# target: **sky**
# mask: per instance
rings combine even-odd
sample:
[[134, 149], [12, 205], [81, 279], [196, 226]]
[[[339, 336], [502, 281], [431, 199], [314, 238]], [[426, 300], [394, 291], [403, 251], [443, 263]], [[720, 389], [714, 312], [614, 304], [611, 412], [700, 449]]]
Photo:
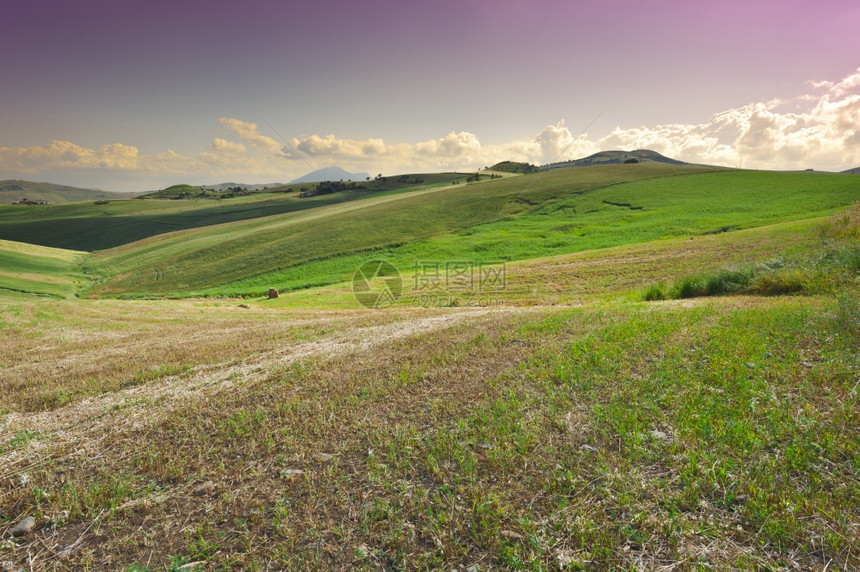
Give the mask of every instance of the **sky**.
[[755, 169], [843, 170], [860, 166], [860, 2], [853, 0], [432, 0], [169, 0], [0, 0], [0, 179], [24, 179], [119, 191], [148, 191], [173, 184], [258, 183], [287, 182], [315, 169], [334, 166], [371, 175], [477, 169], [505, 159], [542, 164], [582, 157], [601, 150], [648, 148], [681, 160]]

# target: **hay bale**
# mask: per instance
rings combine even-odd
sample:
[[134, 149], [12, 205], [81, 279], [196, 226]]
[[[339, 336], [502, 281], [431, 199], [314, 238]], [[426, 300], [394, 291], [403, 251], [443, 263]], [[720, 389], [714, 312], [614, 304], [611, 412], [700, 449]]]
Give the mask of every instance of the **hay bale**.
[[271, 299], [277, 298], [279, 297], [279, 293], [277, 289], [275, 288], [269, 288], [268, 293], [268, 298]]

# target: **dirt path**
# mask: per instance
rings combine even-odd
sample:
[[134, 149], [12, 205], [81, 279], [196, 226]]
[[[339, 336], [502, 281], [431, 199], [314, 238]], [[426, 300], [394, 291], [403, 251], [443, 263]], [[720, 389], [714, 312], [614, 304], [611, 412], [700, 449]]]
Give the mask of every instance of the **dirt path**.
[[199, 399], [228, 398], [230, 390], [240, 384], [249, 384], [266, 379], [282, 368], [304, 359], [326, 359], [369, 350], [391, 341], [444, 329], [499, 309], [463, 309], [371, 326], [357, 327], [338, 331], [321, 340], [291, 344], [280, 349], [251, 354], [243, 359], [197, 367], [180, 375], [164, 377], [142, 385], [77, 401], [55, 410], [35, 413], [19, 412], [7, 413], [0, 421], [0, 443], [7, 443], [25, 430], [35, 434], [26, 445], [14, 448], [0, 456], [0, 480], [18, 477], [47, 457], [56, 459], [59, 451], [61, 457], [99, 454], [99, 440], [110, 432], [138, 426], [162, 418], [173, 411]]

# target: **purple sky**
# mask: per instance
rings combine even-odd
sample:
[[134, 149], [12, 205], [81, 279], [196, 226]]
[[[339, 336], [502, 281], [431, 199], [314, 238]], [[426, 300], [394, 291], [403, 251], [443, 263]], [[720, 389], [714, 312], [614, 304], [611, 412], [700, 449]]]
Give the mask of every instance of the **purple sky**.
[[601, 149], [645, 146], [684, 159], [759, 168], [844, 169], [860, 165], [860, 4], [854, 0], [719, 1], [663, 0], [540, 1], [474, 0], [419, 2], [401, 0], [276, 2], [272, 1], [4, 0], [0, 38], [0, 178], [43, 180], [115, 190], [146, 190], [173, 183], [268, 182], [289, 180], [315, 168], [339, 164], [350, 171], [385, 172], [474, 168], [508, 158], [539, 163], [580, 156]]

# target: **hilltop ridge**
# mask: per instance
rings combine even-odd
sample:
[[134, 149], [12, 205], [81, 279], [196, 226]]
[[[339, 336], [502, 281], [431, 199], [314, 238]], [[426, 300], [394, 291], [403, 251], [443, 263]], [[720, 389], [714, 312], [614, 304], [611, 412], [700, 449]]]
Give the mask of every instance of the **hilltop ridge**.
[[655, 151], [644, 149], [639, 149], [631, 151], [615, 150], [602, 151], [583, 158], [543, 165], [541, 169], [546, 170], [562, 168], [601, 165], [631, 163], [654, 162], [680, 166], [690, 165], [690, 163], [667, 157]]

